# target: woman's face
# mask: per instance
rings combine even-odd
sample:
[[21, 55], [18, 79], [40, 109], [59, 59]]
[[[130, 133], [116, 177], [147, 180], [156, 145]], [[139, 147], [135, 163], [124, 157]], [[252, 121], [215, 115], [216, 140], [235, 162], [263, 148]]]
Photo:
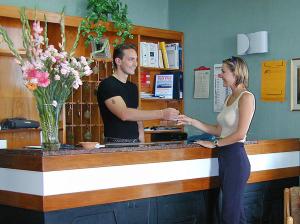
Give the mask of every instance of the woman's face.
[[223, 86], [226, 87], [231, 87], [235, 85], [236, 81], [236, 79], [234, 73], [232, 72], [227, 64], [223, 64], [222, 67], [222, 73], [217, 76], [220, 78], [222, 78], [223, 82]]

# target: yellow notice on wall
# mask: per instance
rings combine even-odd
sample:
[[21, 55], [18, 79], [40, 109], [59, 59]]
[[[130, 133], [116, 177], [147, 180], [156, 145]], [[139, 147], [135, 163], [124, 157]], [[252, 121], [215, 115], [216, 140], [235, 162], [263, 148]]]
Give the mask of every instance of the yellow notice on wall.
[[261, 96], [261, 100], [263, 101], [276, 102], [281, 102], [285, 101], [285, 94], [286, 72], [286, 61], [282, 60], [276, 60], [272, 61], [264, 61], [262, 64], [262, 69]]

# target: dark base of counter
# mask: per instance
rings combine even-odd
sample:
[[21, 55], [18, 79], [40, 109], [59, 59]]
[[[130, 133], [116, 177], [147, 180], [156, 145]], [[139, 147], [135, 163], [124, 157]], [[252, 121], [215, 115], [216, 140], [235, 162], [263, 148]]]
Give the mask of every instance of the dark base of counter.
[[[111, 204], [68, 209], [44, 213], [23, 209], [0, 205], [0, 223], [11, 224], [108, 224], [188, 224], [212, 224], [217, 223], [217, 213], [218, 193], [217, 189], [209, 190], [165, 196]], [[283, 224], [283, 188], [299, 185], [299, 178], [295, 177], [280, 180], [257, 183], [248, 185], [245, 194], [245, 207], [248, 224], [260, 223]]]

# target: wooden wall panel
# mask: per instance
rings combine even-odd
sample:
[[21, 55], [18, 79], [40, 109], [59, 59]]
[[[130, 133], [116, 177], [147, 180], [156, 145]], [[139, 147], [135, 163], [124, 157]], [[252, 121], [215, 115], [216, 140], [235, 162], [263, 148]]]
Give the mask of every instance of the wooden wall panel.
[[6, 57], [2, 56], [0, 62], [0, 96], [1, 111], [0, 116], [0, 120], [5, 118], [16, 117], [23, 117], [29, 119], [38, 120], [38, 114], [37, 112], [34, 98], [31, 92], [25, 87], [23, 82], [22, 75], [19, 65], [16, 64], [13, 57]]
[[[0, 25], [5, 28], [9, 36], [12, 40], [14, 44], [16, 49], [23, 49], [22, 39], [22, 29], [21, 24], [19, 19], [13, 19], [4, 17], [0, 17]], [[7, 44], [1, 41], [0, 42], [0, 49], [8, 49]]]
[[[141, 109], [146, 110], [158, 110], [163, 109], [167, 107], [167, 101], [165, 100], [156, 100], [155, 104], [153, 100], [142, 100], [142, 102]], [[144, 121], [144, 127], [146, 127], [159, 126], [161, 122], [160, 120], [150, 120], [148, 121]]]

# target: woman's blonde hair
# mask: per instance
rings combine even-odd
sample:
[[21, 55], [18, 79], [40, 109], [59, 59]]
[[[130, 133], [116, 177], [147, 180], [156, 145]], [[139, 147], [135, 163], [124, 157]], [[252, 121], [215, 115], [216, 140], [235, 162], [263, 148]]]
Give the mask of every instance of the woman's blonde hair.
[[231, 71], [234, 75], [236, 77], [236, 81], [235, 85], [238, 86], [239, 84], [243, 84], [247, 89], [248, 85], [248, 67], [245, 61], [241, 58], [232, 56], [233, 57], [223, 60], [223, 64], [226, 64]]

